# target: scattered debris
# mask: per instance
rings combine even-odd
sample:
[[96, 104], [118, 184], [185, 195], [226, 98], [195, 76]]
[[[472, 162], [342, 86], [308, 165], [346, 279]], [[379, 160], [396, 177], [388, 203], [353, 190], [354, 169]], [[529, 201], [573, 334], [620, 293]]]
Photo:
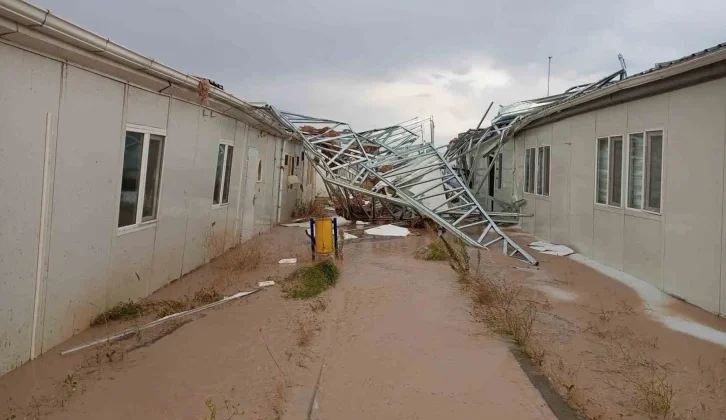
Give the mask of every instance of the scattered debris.
[[309, 220], [305, 222], [291, 223], [281, 224], [281, 226], [288, 227], [300, 227], [305, 228], [310, 226]]
[[257, 289], [252, 291], [240, 292], [222, 299], [215, 302], [186, 311], [169, 315], [141, 326], [126, 329], [116, 334], [100, 339], [89, 342], [61, 352], [61, 355], [66, 355], [86, 348], [116, 340], [139, 332], [151, 328], [169, 321], [196, 313], [251, 294], [262, 289]]
[[275, 285], [275, 281], [271, 281], [272, 280], [268, 281], [262, 281], [258, 282], [258, 287], [267, 287]]
[[370, 224], [370, 223], [358, 220], [358, 221], [355, 222], [356, 225], [362, 226]]
[[[443, 151], [436, 147], [433, 140], [433, 119], [411, 120], [399, 125], [357, 133], [346, 123], [278, 111], [272, 106], [265, 107], [279, 122], [295, 131], [305, 145], [305, 154], [321, 176], [337, 211], [352, 219], [373, 220], [390, 220], [395, 223], [423, 216], [431, 219], [451, 234], [460, 238], [472, 247], [485, 248], [500, 240], [506, 254], [523, 258], [535, 266], [538, 262], [500, 229], [470, 189], [472, 171], [462, 171], [458, 162], [463, 158], [494, 154], [495, 160], [505, 142], [512, 138], [520, 124], [518, 118], [498, 127], [492, 127], [476, 139], [476, 146], [472, 145], [473, 138], [463, 146]], [[518, 215], [506, 213], [509, 222]]]
[[390, 224], [388, 225], [384, 225], [369, 229], [365, 230], [365, 234], [380, 236], [395, 236], [402, 237], [410, 235], [409, 229]]
[[355, 239], [359, 238], [358, 237], [358, 236], [344, 232], [344, 240]]
[[568, 247], [563, 245], [559, 245], [553, 244], [547, 242], [539, 241], [529, 243], [529, 247], [543, 254], [561, 256], [566, 256], [574, 253], [575, 251]]
[[129, 300], [128, 301], [120, 302], [111, 308], [101, 313], [93, 319], [90, 325], [95, 326], [105, 324], [111, 321], [120, 320], [127, 320], [137, 318], [143, 314], [143, 304]]
[[297, 263], [297, 258], [289, 258], [287, 259], [281, 259], [279, 262], [279, 264], [293, 264]]

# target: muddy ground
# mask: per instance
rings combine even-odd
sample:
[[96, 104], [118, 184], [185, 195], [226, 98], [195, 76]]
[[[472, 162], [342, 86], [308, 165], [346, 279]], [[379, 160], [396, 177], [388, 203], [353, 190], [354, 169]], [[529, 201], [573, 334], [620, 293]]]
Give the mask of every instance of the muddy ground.
[[[562, 396], [585, 416], [592, 419], [642, 419], [653, 418], [714, 420], [726, 418], [726, 348], [724, 344], [726, 320], [654, 290], [648, 290], [646, 299], [630, 287], [570, 258], [547, 255], [528, 249], [541, 262], [537, 268], [503, 256], [500, 248], [482, 252], [481, 273], [488, 278], [505, 280], [523, 287], [522, 298], [537, 302], [538, 314], [533, 328], [534, 342], [544, 353], [542, 369]], [[535, 238], [514, 230], [511, 236], [524, 246]], [[686, 333], [676, 331], [667, 326], [662, 319], [673, 325], [688, 324]], [[669, 407], [663, 406], [670, 395]], [[709, 339], [696, 338], [696, 334]]]
[[[412, 253], [429, 240], [425, 236], [346, 242], [339, 284], [314, 301], [285, 300], [277, 286], [117, 342], [61, 357], [59, 351], [149, 320], [154, 316], [90, 328], [27, 364], [0, 378], [0, 419], [248, 419], [467, 418], [548, 419], [556, 418], [509, 350], [513, 345], [477, 321], [471, 299], [447, 263], [415, 260]], [[670, 329], [652, 315], [655, 310], [695, 321], [716, 331], [726, 331], [726, 321], [673, 299], [656, 308], [628, 287], [568, 258], [532, 253], [541, 263], [538, 269], [505, 256], [496, 248], [482, 252], [481, 274], [523, 286], [523, 297], [537, 303], [538, 315], [533, 327], [534, 340], [545, 355], [540, 368], [561, 395], [587, 417], [598, 419], [645, 419], [651, 416], [644, 403], [644, 384], [672, 385], [673, 397], [666, 419], [726, 419], [726, 354], [723, 346]], [[153, 299], [183, 299], [202, 287], [212, 285], [225, 295], [254, 288], [258, 281], [283, 278], [296, 267], [310, 261], [304, 229], [278, 227], [260, 237], [256, 245], [262, 250], [259, 267], [230, 273], [228, 258], [218, 259], [155, 293]], [[298, 265], [277, 265], [280, 258], [298, 257]], [[532, 238], [515, 232], [516, 241], [526, 245]]]

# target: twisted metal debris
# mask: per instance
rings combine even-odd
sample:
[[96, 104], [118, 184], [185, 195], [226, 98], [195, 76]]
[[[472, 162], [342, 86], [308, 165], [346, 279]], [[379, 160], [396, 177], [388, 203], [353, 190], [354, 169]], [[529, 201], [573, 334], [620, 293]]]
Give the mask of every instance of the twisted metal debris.
[[[617, 77], [624, 78], [627, 74], [621, 58], [622, 69], [589, 85], [576, 86], [561, 94], [517, 103], [501, 108], [488, 127], [480, 128], [492, 105], [483, 116], [477, 128], [461, 134], [448, 145], [436, 147], [433, 142], [433, 119], [412, 120], [398, 125], [357, 133], [347, 123], [280, 111], [268, 105], [260, 108], [276, 119], [302, 140], [306, 155], [324, 182], [330, 197], [346, 218], [363, 219], [388, 219], [396, 222], [417, 217], [425, 217], [434, 221], [441, 227], [473, 247], [487, 247], [500, 242], [504, 253], [521, 258], [534, 265], [539, 263], [503, 232], [495, 221], [495, 217], [518, 220], [521, 202], [509, 203], [496, 201], [506, 212], [487, 212], [476, 197], [487, 178], [504, 144], [537, 117], [538, 112], [571, 100], [603, 87]], [[474, 185], [476, 168], [481, 156], [489, 156], [493, 158], [478, 183]]]
[[[399, 125], [357, 133], [347, 123], [283, 112], [268, 106], [267, 110], [302, 138], [306, 154], [324, 181], [330, 196], [347, 217], [363, 217], [373, 219], [386, 215], [395, 221], [416, 217], [427, 217], [472, 247], [486, 247], [501, 241], [504, 253], [522, 258], [534, 265], [537, 261], [504, 233], [476, 199], [473, 193], [452, 165], [453, 160], [444, 156], [446, 146], [436, 148], [433, 143], [433, 120], [414, 120]], [[431, 132], [429, 138], [423, 134], [427, 125]]]

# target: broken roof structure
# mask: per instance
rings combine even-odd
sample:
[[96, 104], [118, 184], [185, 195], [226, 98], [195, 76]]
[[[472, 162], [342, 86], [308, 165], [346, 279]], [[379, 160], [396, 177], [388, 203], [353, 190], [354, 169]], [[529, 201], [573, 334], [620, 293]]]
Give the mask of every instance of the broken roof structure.
[[[726, 53], [726, 42], [713, 47], [670, 61], [658, 63], [648, 70], [628, 76], [625, 61], [621, 55], [617, 55], [622, 69], [590, 84], [574, 86], [560, 94], [518, 102], [501, 107], [496, 117], [492, 118], [490, 127], [481, 128], [482, 123], [488, 114], [491, 104], [477, 128], [461, 133], [450, 142], [445, 156], [451, 161], [455, 161], [460, 175], [470, 184], [476, 171], [476, 157], [493, 154], [494, 160], [485, 170], [480, 182], [476, 185], [469, 185], [477, 196], [484, 184], [503, 145], [518, 132], [545, 123], [565, 118], [576, 113], [584, 112], [588, 109], [587, 105], [599, 100], [605, 100], [611, 105], [634, 99], [624, 92], [628, 89], [665, 78], [696, 67], [719, 65]], [[502, 203], [500, 205], [511, 211], [518, 211], [518, 203]]]

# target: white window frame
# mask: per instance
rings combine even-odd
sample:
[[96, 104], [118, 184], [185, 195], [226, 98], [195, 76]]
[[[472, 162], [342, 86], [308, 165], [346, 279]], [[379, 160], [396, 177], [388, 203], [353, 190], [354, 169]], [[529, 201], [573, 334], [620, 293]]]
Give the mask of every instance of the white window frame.
[[[524, 178], [523, 187], [524, 193], [529, 194], [535, 195], [536, 191], [537, 173], [537, 147], [525, 147], [524, 160]], [[534, 166], [530, 171], [526, 170], [529, 163], [529, 159], [527, 157], [527, 152], [530, 151], [535, 155], [534, 162]], [[534, 174], [531, 185], [531, 191], [527, 191], [527, 186], [528, 180], [530, 173]]]
[[[214, 197], [212, 197], [212, 207], [215, 209], [224, 207], [228, 206], [229, 202], [229, 193], [228, 196], [228, 201], [223, 203], [224, 191], [225, 183], [226, 167], [228, 156], [229, 147], [232, 147], [234, 150], [234, 142], [227, 140], [220, 140], [217, 146], [224, 145], [225, 147], [224, 155], [222, 165], [222, 172], [221, 183], [219, 192], [218, 203], [214, 205]], [[216, 163], [215, 165], [215, 184], [216, 182]], [[212, 189], [213, 193], [214, 195], [214, 189]], [[230, 187], [231, 189], [231, 182]], [[233, 157], [234, 160], [234, 154]]]
[[156, 135], [163, 136], [162, 149], [161, 170], [157, 194], [158, 198], [157, 205], [159, 206], [163, 182], [163, 175], [166, 157], [167, 131], [163, 129], [135, 124], [127, 123], [124, 128], [122, 139], [120, 178], [123, 176], [123, 165], [126, 136], [126, 132], [134, 132], [143, 134], [142, 156], [139, 180], [139, 189], [137, 201], [136, 216], [136, 220], [134, 224], [118, 227], [119, 211], [121, 197], [119, 184], [119, 192], [118, 196], [116, 220], [117, 234], [119, 235], [143, 229], [157, 224], [159, 213], [159, 208], [157, 207], [157, 213], [155, 218], [151, 220], [143, 221], [143, 206], [145, 199], [145, 190], [148, 160], [148, 152], [151, 135]]
[[[552, 154], [552, 150], [551, 145], [545, 144], [535, 147], [535, 186], [534, 192], [536, 196], [543, 197], [549, 197], [551, 189], [551, 172]], [[542, 172], [542, 164], [540, 161], [539, 149], [543, 149], [543, 158], [544, 156], [544, 150], [549, 149], [548, 176], [547, 190], [547, 194], [544, 193], [544, 188], [542, 188], [543, 193], [538, 193], [539, 189], [539, 184], [541, 180]]]
[[[595, 152], [594, 205], [602, 207], [608, 207], [616, 209], [620, 209], [624, 208], [623, 200], [627, 200], [627, 194], [629, 169], [625, 167], [629, 165], [629, 135], [615, 134], [613, 135], [596, 137], [595, 142]], [[612, 181], [611, 166], [613, 162], [613, 139], [617, 139], [619, 137], [622, 145], [621, 154], [621, 178], [620, 205], [611, 204], [611, 191]], [[608, 149], [606, 180], [606, 192], [605, 203], [598, 202], [597, 190], [598, 186], [598, 151], [599, 141], [606, 138]]]
[[[655, 215], [663, 215], [663, 200], [665, 164], [665, 151], [666, 131], [662, 128], [648, 129], [635, 131], [627, 133], [627, 156], [625, 160], [626, 180], [626, 184], [624, 193], [625, 197], [625, 206], [629, 211], [647, 213]], [[660, 189], [661, 193], [659, 210], [655, 210], [646, 206], [648, 188], [647, 183], [650, 172], [649, 166], [650, 160], [649, 153], [651, 149], [648, 133], [661, 133], [661, 176]], [[629, 204], [630, 178], [630, 167], [631, 147], [630, 136], [636, 134], [643, 134], [643, 172], [641, 181], [642, 183], [642, 198], [641, 207], [631, 207]]]

